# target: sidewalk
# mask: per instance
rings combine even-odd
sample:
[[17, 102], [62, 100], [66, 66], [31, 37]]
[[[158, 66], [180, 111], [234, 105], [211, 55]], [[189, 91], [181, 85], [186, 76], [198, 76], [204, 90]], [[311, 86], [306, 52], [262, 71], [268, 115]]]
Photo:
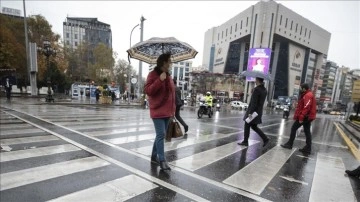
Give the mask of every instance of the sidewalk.
[[18, 104], [45, 104], [50, 105], [48, 104], [75, 105], [89, 105], [110, 106], [125, 106], [138, 107], [142, 107], [141, 103], [140, 102], [130, 101], [130, 104], [126, 101], [120, 100], [116, 100], [114, 101], [110, 104], [101, 104], [94, 99], [90, 99], [86, 97], [85, 97], [78, 99], [71, 99], [70, 96], [58, 95], [60, 96], [56, 95], [54, 97], [55, 102], [45, 102], [45, 99], [46, 95], [35, 96], [27, 95], [14, 95], [16, 96], [12, 96], [10, 101], [7, 100], [6, 97], [0, 96], [1, 104], [9, 103]]

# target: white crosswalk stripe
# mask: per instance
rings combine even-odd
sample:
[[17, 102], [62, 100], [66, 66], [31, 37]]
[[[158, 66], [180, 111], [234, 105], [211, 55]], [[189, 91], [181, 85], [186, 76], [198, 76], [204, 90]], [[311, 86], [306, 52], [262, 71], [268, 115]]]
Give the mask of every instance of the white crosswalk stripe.
[[3, 162], [16, 160], [28, 158], [55, 154], [73, 151], [77, 151], [81, 149], [69, 144], [64, 144], [66, 145], [48, 146], [50, 147], [35, 148], [31, 149], [14, 151], [8, 152], [4, 152], [0, 153], [0, 162]]
[[318, 154], [317, 157], [316, 165], [309, 202], [326, 201], [345, 201], [343, 202], [352, 201], [356, 201], [356, 199], [352, 187], [348, 178], [344, 177], [344, 173], [345, 167], [341, 158], [328, 156], [325, 154]]
[[147, 191], [151, 190], [158, 187], [157, 185], [141, 178], [135, 175], [130, 175], [105, 183], [80, 191], [67, 195], [49, 201], [57, 202], [80, 201], [97, 202], [102, 201], [124, 201], [132, 198]]
[[263, 191], [266, 186], [272, 179], [293, 153], [296, 149], [290, 150], [284, 149], [280, 147], [275, 147], [269, 151], [258, 158], [247, 166], [242, 169], [223, 181], [225, 183], [244, 190], [248, 191], [252, 193], [259, 194]]
[[92, 169], [109, 165], [109, 163], [97, 157], [88, 157], [86, 158], [73, 160], [49, 165], [32, 168], [27, 169], [13, 172], [5, 173], [0, 175], [0, 191], [1, 191], [33, 183], [38, 182], [49, 179], [74, 173]]
[[[239, 146], [236, 141], [231, 143], [217, 147], [213, 149], [202, 152], [176, 161], [171, 162], [171, 164], [185, 169], [187, 170], [194, 171], [226, 157], [232, 154], [242, 150], [247, 147], [243, 146]], [[254, 144], [259, 143], [259, 141], [251, 141], [253, 140], [249, 141], [249, 146], [253, 145]]]

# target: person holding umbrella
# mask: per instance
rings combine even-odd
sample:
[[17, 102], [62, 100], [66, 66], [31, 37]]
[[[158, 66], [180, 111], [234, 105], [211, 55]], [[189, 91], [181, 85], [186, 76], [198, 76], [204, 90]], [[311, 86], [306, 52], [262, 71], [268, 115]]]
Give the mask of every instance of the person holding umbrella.
[[151, 162], [160, 164], [161, 170], [171, 170], [169, 166], [166, 161], [164, 151], [164, 139], [167, 129], [169, 123], [169, 119], [175, 115], [175, 89], [173, 81], [169, 73], [171, 66], [171, 53], [164, 53], [158, 57], [156, 66], [153, 71], [149, 73], [147, 78], [144, 90], [148, 97], [150, 112], [150, 116], [153, 121], [156, 133], [155, 141], [154, 142], [151, 157]]
[[266, 88], [264, 87], [263, 78], [256, 77], [256, 86], [253, 91], [250, 102], [249, 106], [246, 112], [243, 120], [245, 121], [244, 130], [244, 137], [243, 141], [238, 143], [240, 145], [244, 146], [248, 146], [248, 141], [250, 133], [250, 128], [251, 128], [262, 138], [263, 142], [263, 147], [264, 147], [268, 144], [270, 139], [264, 134], [264, 133], [257, 125], [262, 123], [261, 116], [262, 118], [263, 106], [266, 98], [267, 92]]

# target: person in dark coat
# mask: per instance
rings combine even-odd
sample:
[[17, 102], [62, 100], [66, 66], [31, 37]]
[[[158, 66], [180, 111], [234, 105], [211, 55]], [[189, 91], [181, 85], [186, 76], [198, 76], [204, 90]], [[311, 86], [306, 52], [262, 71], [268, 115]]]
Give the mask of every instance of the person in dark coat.
[[10, 100], [11, 95], [12, 85], [10, 81], [9, 82], [9, 78], [6, 78], [5, 84], [4, 87], [5, 85], [6, 95], [7, 99]]
[[[248, 108], [243, 119], [245, 121], [244, 130], [244, 139], [243, 141], [238, 143], [239, 145], [248, 146], [248, 141], [250, 133], [250, 128], [252, 128], [262, 139], [264, 143], [263, 142], [263, 147], [264, 147], [268, 144], [270, 139], [267, 137], [261, 129], [259, 129], [257, 125], [262, 123], [262, 119], [263, 107], [267, 94], [267, 90], [264, 86], [263, 79], [261, 78], [256, 78], [256, 87], [254, 88]], [[258, 114], [253, 120], [248, 123], [246, 121], [247, 118], [252, 118], [254, 111]]]
[[177, 87], [176, 82], [176, 78], [174, 78], [175, 90], [175, 102], [176, 106], [175, 117], [181, 124], [184, 128], [185, 134], [186, 134], [188, 130], [188, 126], [184, 121], [180, 115], [180, 111], [182, 104], [183, 106], [183, 101], [181, 99], [181, 91], [179, 87]]

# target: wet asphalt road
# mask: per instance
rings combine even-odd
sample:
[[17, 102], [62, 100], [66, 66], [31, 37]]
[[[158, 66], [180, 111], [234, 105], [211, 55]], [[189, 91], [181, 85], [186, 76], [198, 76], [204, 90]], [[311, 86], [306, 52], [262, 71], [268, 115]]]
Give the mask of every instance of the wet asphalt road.
[[150, 155], [154, 137], [153, 124], [147, 109], [119, 106], [72, 104], [42, 104], [37, 100], [25, 102], [19, 98], [9, 103], [1, 100], [1, 154], [0, 201], [46, 201], [50, 200], [61, 201], [355, 201], [360, 199], [360, 179], [345, 176], [344, 170], [356, 168], [360, 163], [350, 152], [334, 123], [341, 121], [337, 116], [321, 115], [312, 123], [313, 146], [311, 155], [303, 154], [297, 150], [305, 145], [305, 136], [301, 132], [296, 139], [293, 150], [282, 149], [279, 145], [288, 141], [292, 120], [282, 120], [282, 113], [274, 111], [266, 112], [260, 126], [272, 141], [263, 149], [260, 137], [251, 130], [249, 147], [236, 145], [243, 137], [243, 119], [244, 111], [228, 110], [223, 109], [211, 118], [205, 117], [198, 119], [195, 108], [186, 108], [180, 113], [189, 126], [188, 138], [179, 138], [165, 143], [166, 157], [172, 169], [166, 172], [160, 171], [158, 166], [150, 163]]

